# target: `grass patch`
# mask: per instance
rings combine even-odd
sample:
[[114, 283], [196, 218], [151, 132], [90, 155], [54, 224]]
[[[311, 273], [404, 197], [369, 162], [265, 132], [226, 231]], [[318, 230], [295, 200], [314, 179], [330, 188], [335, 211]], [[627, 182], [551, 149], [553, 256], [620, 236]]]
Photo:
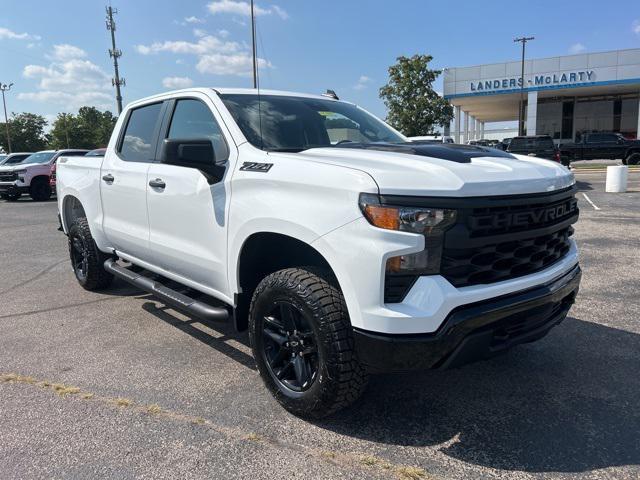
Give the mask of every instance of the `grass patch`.
[[162, 410], [160, 406], [156, 404], [153, 404], [146, 407], [146, 411], [151, 414], [157, 414], [161, 412]]
[[62, 384], [52, 384], [51, 387], [58, 395], [63, 396], [67, 395], [76, 394], [80, 392], [80, 388], [76, 387], [72, 387]]
[[30, 376], [25, 376], [13, 373], [9, 373], [7, 374], [3, 374], [0, 378], [0, 382], [15, 383], [23, 383], [34, 384], [38, 381], [36, 379]]
[[116, 398], [114, 402], [117, 406], [125, 408], [130, 406], [134, 403], [129, 399], [120, 397], [121, 398]]
[[379, 463], [379, 461], [376, 457], [368, 455], [360, 458], [360, 463], [367, 466], [373, 466]]
[[192, 423], [199, 425], [205, 424], [206, 422], [207, 421], [203, 418], [201, 417], [197, 417], [192, 420]]
[[81, 395], [81, 399], [82, 398], [86, 400], [92, 399], [94, 396], [94, 394], [92, 393], [85, 393]]
[[409, 466], [404, 466], [400, 467], [396, 467], [396, 471], [400, 479], [407, 480], [419, 480], [428, 478], [426, 472], [422, 468]]
[[320, 454], [324, 457], [330, 459], [334, 459], [336, 458], [336, 454], [334, 452], [330, 451], [324, 451]]
[[261, 438], [258, 434], [251, 432], [253, 433], [249, 433], [245, 438], [246, 440], [253, 441], [260, 441], [261, 439]]

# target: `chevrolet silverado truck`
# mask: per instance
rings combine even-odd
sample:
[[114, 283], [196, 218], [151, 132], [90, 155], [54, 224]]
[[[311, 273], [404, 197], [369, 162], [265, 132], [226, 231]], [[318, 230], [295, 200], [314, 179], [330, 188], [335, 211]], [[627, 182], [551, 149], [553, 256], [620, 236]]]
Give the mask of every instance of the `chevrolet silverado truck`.
[[618, 133], [587, 133], [582, 135], [579, 142], [560, 144], [560, 150], [563, 160], [570, 162], [578, 160], [604, 159], [621, 160], [624, 165], [636, 165], [640, 164], [640, 140], [630, 140]]
[[63, 230], [68, 237], [71, 266], [80, 285], [88, 290], [107, 289], [115, 276], [157, 297], [161, 302], [203, 322], [230, 321], [238, 331], [246, 330], [259, 372], [267, 388], [287, 410], [303, 417], [323, 417], [349, 405], [362, 394], [372, 373], [455, 367], [500, 353], [515, 345], [537, 340], [565, 318], [577, 294], [581, 275], [572, 226], [578, 217], [573, 174], [553, 161], [515, 155], [485, 147], [445, 144], [415, 145], [382, 121], [353, 104], [327, 97], [274, 91], [196, 88], [151, 97], [129, 104], [119, 118], [103, 158], [61, 157], [57, 170], [58, 207]]
[[45, 150], [29, 155], [18, 164], [0, 166], [0, 195], [11, 202], [17, 200], [24, 194], [29, 194], [34, 201], [45, 201], [51, 198], [53, 191], [50, 185], [50, 169], [60, 156], [64, 155], [68, 156], [85, 155], [88, 150], [67, 149], [65, 150]]

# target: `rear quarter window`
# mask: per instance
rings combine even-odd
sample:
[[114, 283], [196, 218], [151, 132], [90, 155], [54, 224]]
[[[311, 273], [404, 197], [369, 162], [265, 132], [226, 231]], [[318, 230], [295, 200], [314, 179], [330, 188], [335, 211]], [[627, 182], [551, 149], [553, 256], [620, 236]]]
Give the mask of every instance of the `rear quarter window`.
[[143, 162], [153, 162], [155, 159], [155, 149], [157, 138], [162, 103], [157, 103], [135, 108], [130, 112], [120, 146], [118, 150], [120, 158], [126, 161]]

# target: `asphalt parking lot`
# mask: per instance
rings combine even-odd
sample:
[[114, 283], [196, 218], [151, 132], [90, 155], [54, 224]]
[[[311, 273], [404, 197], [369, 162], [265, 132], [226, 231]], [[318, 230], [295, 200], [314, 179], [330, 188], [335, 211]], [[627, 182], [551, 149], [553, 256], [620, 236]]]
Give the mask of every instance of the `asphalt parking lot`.
[[326, 421], [311, 423], [295, 418], [280, 408], [263, 387], [251, 359], [246, 338], [221, 325], [204, 325], [119, 282], [106, 293], [87, 293], [77, 285], [68, 262], [65, 237], [57, 231], [56, 203], [36, 203], [27, 198], [15, 203], [0, 202], [0, 475], [3, 479], [58, 478], [445, 478], [639, 478], [640, 470], [640, 173], [632, 173], [629, 194], [605, 194], [603, 173], [578, 173], [581, 218], [576, 228], [584, 273], [580, 295], [567, 320], [541, 341], [519, 347], [499, 358], [450, 371], [373, 378], [366, 396], [352, 408]]

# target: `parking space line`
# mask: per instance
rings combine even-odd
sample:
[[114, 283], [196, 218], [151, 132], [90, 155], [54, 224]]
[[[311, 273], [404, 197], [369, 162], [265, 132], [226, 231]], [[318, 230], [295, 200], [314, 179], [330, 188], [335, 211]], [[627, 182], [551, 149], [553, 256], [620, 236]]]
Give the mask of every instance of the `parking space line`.
[[601, 210], [599, 207], [594, 204], [592, 200], [588, 197], [586, 193], [582, 192], [582, 194], [587, 202], [593, 207], [595, 211]]

